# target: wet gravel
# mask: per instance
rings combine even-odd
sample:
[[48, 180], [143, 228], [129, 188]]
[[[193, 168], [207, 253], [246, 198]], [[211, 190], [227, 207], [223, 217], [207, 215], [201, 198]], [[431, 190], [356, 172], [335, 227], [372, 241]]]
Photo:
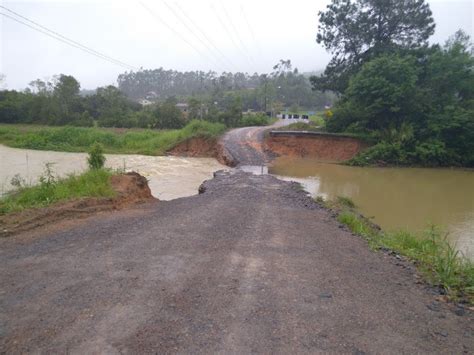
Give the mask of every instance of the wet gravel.
[[120, 211], [90, 218], [62, 231], [34, 236], [19, 236], [0, 240], [0, 353], [32, 352], [45, 353], [317, 353], [461, 353], [474, 351], [472, 312], [437, 301], [435, 294], [415, 277], [414, 268], [383, 252], [372, 252], [362, 239], [341, 228], [328, 211], [320, 208], [295, 184], [281, 181], [269, 175], [256, 176], [234, 170], [217, 173], [215, 178], [204, 183], [200, 195], [142, 206], [138, 211]]

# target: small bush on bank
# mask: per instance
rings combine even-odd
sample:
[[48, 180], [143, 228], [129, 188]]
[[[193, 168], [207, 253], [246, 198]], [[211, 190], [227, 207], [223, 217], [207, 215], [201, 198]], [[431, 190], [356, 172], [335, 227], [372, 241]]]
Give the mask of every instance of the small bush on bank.
[[91, 148], [89, 151], [89, 155], [87, 160], [89, 167], [91, 170], [103, 168], [105, 163], [106, 159], [103, 153], [103, 148], [101, 144], [99, 143], [95, 143]]
[[268, 116], [261, 114], [257, 114], [253, 115], [249, 114], [247, 115], [243, 115], [242, 119], [240, 120], [239, 125], [240, 127], [255, 126], [265, 126], [270, 124], [270, 120]]

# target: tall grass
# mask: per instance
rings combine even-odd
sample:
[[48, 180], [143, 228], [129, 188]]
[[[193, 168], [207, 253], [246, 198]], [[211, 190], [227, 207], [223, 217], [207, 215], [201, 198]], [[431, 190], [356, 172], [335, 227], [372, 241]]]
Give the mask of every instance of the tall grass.
[[464, 300], [474, 305], [474, 263], [459, 253], [439, 228], [432, 226], [422, 233], [416, 234], [405, 231], [387, 232], [380, 231], [371, 222], [343, 203], [335, 201], [330, 207], [339, 206], [337, 219], [340, 223], [344, 224], [354, 233], [364, 237], [372, 248], [377, 249], [382, 248], [391, 250], [413, 261], [421, 272], [431, 284], [443, 288], [448, 296], [454, 300]]
[[113, 197], [115, 193], [110, 183], [110, 178], [113, 172], [102, 169], [96, 169], [88, 171], [80, 175], [71, 175], [67, 178], [58, 180], [52, 173], [52, 171], [47, 167], [44, 174], [41, 176], [39, 185], [29, 186], [19, 186], [17, 190], [0, 199], [0, 215], [24, 210], [30, 208], [44, 207], [56, 202], [68, 200], [83, 197]]
[[180, 130], [116, 130], [95, 128], [63, 127], [50, 127], [26, 126], [16, 127], [12, 125], [0, 125], [0, 143], [13, 147], [31, 149], [76, 152], [87, 152], [94, 143], [99, 143], [104, 147], [104, 151], [108, 153], [124, 153], [154, 155], [162, 155], [181, 142], [192, 137], [199, 137], [210, 138], [220, 136], [225, 130], [225, 125], [194, 120]]

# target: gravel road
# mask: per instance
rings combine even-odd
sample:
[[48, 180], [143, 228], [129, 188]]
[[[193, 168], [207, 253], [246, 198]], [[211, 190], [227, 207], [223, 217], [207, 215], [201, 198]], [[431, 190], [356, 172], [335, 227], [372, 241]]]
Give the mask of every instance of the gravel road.
[[269, 162], [269, 158], [263, 149], [263, 143], [265, 131], [293, 123], [288, 120], [282, 120], [280, 119], [271, 126], [255, 127], [248, 127], [233, 129], [227, 132], [222, 139], [222, 143], [238, 163], [237, 166], [262, 166]]
[[436, 301], [436, 294], [416, 280], [412, 266], [382, 253], [370, 251], [365, 242], [339, 226], [326, 210], [321, 209], [294, 184], [280, 181], [271, 176], [254, 176], [238, 171], [220, 174], [203, 185], [204, 194], [175, 200], [143, 205], [140, 209], [103, 214], [81, 221], [61, 231], [32, 236], [24, 235], [0, 240], [0, 353], [7, 353], [213, 353], [313, 353], [332, 352], [355, 353], [460, 353], [473, 351], [473, 316], [468, 311]]

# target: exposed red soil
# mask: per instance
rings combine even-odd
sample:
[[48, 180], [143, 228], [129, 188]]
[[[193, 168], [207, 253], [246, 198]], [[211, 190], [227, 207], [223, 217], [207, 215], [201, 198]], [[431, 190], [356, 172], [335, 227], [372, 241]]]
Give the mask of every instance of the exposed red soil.
[[186, 140], [180, 143], [169, 151], [168, 154], [172, 155], [194, 157], [217, 157], [217, 139], [213, 138], [194, 137]]
[[146, 178], [135, 172], [131, 172], [123, 174], [111, 176], [111, 183], [113, 188], [116, 192], [116, 196], [112, 198], [83, 198], [65, 202], [60, 202], [44, 208], [38, 208], [30, 209], [16, 213], [12, 213], [4, 216], [0, 216], [0, 237], [4, 237], [27, 231], [48, 225], [55, 222], [88, 217], [99, 212], [117, 210], [137, 204], [154, 200], [148, 185]]
[[311, 137], [291, 136], [267, 136], [264, 141], [264, 149], [269, 152], [282, 156], [309, 157], [329, 161], [344, 161], [352, 158], [370, 145], [357, 139], [348, 137], [320, 136]]
[[196, 157], [209, 157], [217, 159], [220, 163], [231, 167], [236, 165], [233, 158], [228, 152], [224, 145], [219, 142], [216, 138], [212, 138], [194, 137], [196, 138], [191, 138], [184, 141], [179, 144], [171, 149], [168, 154], [177, 156]]

